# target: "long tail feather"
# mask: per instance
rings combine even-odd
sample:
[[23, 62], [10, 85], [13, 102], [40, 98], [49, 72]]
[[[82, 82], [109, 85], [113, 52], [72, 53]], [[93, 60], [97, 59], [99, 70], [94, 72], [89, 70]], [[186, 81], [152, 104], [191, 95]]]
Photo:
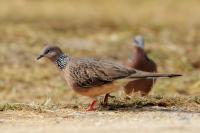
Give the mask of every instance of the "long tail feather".
[[172, 78], [180, 76], [183, 76], [180, 74], [165, 74], [155, 73], [141, 72], [142, 71], [138, 72], [134, 74], [133, 74], [127, 78], [141, 79], [145, 79], [160, 78]]

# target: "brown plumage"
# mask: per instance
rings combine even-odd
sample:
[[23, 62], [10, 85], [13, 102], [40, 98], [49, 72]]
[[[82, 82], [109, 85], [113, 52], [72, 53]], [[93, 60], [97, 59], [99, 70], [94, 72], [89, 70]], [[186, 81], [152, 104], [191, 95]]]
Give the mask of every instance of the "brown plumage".
[[[134, 79], [158, 77], [174, 77], [179, 76], [181, 75], [173, 74], [158, 74], [150, 73], [139, 71], [135, 69], [131, 69], [124, 66], [107, 61], [103, 60], [99, 60], [92, 58], [76, 58], [65, 55], [58, 47], [54, 46], [50, 46], [46, 48], [45, 48], [41, 55], [37, 58], [38, 60], [43, 57], [46, 57], [52, 61], [63, 73], [66, 80], [69, 86], [76, 92], [84, 96], [86, 96], [90, 97], [94, 99], [98, 96], [106, 94], [115, 91], [121, 87], [125, 85], [130, 81]], [[95, 99], [89, 107], [88, 110], [93, 110], [96, 102], [96, 100]]]
[[[144, 50], [144, 40], [142, 36], [136, 36], [134, 39], [134, 46], [133, 57], [130, 64], [129, 63], [129, 67], [143, 71], [150, 72], [157, 72], [157, 66], [154, 61], [150, 59], [147, 55]], [[151, 90], [152, 87], [156, 80], [154, 79], [141, 79], [139, 80], [135, 80], [128, 83], [124, 88], [124, 90], [126, 94], [130, 94], [134, 92], [139, 92], [143, 95], [147, 95]]]

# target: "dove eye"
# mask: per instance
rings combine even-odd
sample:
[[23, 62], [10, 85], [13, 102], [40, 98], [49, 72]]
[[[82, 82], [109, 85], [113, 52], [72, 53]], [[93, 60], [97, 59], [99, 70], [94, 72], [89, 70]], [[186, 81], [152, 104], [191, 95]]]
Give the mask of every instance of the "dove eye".
[[46, 49], [45, 54], [47, 54], [51, 51], [49, 50], [47, 50]]

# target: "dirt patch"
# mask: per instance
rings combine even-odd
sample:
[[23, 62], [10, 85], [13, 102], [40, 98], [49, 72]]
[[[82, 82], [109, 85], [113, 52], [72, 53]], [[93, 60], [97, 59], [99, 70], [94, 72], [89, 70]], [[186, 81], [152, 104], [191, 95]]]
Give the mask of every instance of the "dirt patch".
[[88, 132], [86, 133], [95, 132], [135, 132], [133, 131], [142, 132], [197, 132], [200, 128], [200, 115], [199, 113], [179, 111], [174, 111], [173, 109], [169, 109], [158, 107], [154, 107], [154, 111], [153, 108], [145, 108], [143, 111], [139, 110], [133, 111], [135, 110], [123, 111], [104, 111], [88, 112], [78, 111], [70, 109], [61, 110], [49, 113], [41, 113], [22, 111], [7, 111], [0, 114], [0, 129], [2, 133], [7, 132], [23, 133], [42, 132], [46, 132], [50, 133], [59, 132]]

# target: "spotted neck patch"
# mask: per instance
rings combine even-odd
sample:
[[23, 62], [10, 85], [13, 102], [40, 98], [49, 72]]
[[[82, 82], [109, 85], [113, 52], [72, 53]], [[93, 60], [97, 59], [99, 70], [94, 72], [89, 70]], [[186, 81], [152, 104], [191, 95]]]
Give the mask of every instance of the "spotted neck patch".
[[63, 54], [64, 55], [59, 56], [57, 60], [55, 62], [59, 69], [61, 70], [65, 69], [66, 66], [69, 59], [69, 57]]

